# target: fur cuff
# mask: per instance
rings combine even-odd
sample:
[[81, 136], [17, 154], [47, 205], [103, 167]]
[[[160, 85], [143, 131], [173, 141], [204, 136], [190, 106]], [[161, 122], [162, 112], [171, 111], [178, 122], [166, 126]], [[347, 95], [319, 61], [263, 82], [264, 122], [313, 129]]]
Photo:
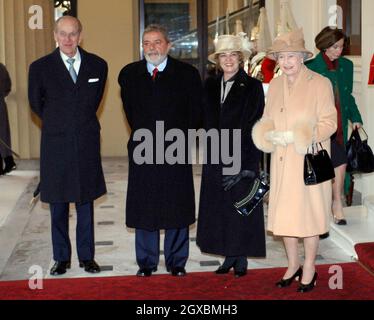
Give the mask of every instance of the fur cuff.
[[314, 125], [311, 121], [307, 121], [303, 120], [305, 121], [298, 121], [295, 125], [293, 130], [294, 134], [294, 143], [297, 154], [298, 153], [303, 155], [307, 153], [307, 148], [311, 145], [313, 141], [314, 131]]
[[275, 126], [273, 120], [269, 119], [260, 119], [254, 126], [252, 130], [252, 138], [255, 145], [258, 149], [264, 152], [269, 153], [273, 152], [275, 150], [275, 146], [269, 141], [268, 142], [265, 138], [265, 134], [270, 131], [274, 130]]

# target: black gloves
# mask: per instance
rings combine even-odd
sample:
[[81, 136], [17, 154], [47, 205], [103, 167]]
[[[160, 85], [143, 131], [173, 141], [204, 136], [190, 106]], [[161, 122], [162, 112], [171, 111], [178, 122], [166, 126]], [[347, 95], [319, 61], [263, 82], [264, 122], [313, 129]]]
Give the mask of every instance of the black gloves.
[[246, 178], [254, 178], [255, 176], [255, 172], [250, 170], [242, 170], [239, 174], [235, 175], [228, 176], [224, 176], [222, 179], [222, 186], [226, 192], [227, 191], [230, 190], [234, 185], [238, 183], [241, 179]]

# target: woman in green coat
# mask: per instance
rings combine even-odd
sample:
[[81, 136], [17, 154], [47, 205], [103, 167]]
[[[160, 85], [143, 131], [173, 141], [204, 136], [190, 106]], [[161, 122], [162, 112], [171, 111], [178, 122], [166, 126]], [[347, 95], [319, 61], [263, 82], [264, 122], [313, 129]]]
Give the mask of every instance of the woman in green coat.
[[335, 171], [335, 178], [333, 182], [333, 198], [332, 213], [336, 224], [343, 225], [347, 224], [343, 214], [342, 195], [343, 185], [346, 193], [348, 193], [350, 182], [350, 176], [346, 174], [346, 167], [347, 161], [345, 149], [345, 145], [347, 141], [348, 129], [348, 121], [352, 122], [353, 128], [360, 128], [363, 122], [354, 98], [352, 94], [353, 82], [353, 63], [342, 56], [343, 49], [347, 38], [343, 31], [337, 28], [325, 27], [315, 38], [316, 47], [321, 51], [313, 60], [306, 62], [307, 67], [316, 72], [330, 79], [334, 90], [335, 100], [338, 116], [338, 127], [337, 131], [331, 138], [331, 156]]

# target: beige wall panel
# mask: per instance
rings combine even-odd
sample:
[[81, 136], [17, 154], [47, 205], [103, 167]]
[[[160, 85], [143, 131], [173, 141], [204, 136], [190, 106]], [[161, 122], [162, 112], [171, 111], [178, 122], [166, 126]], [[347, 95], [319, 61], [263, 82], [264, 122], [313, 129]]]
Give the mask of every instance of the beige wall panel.
[[[28, 103], [27, 91], [28, 83], [28, 68], [31, 62], [40, 57], [50, 52], [54, 47], [52, 34], [53, 10], [53, 3], [48, 0], [25, 0], [21, 1], [7, 0], [0, 0], [1, 17], [0, 26], [0, 33], [1, 61], [6, 64], [12, 80], [12, 90], [7, 100], [11, 130], [12, 146], [14, 150], [20, 154], [22, 158], [35, 158], [39, 157], [40, 137], [39, 121], [32, 115]], [[42, 29], [30, 29], [28, 22], [32, 15], [29, 12], [29, 8], [34, 5], [39, 5], [42, 10], [42, 16], [43, 20]]]
[[109, 70], [107, 85], [102, 105], [99, 111], [99, 117], [102, 129], [101, 131], [102, 141], [102, 156], [122, 156], [127, 154], [126, 146], [130, 132], [124, 116], [120, 94], [120, 89], [117, 80], [119, 72], [124, 65], [134, 61], [134, 55], [137, 37], [133, 27], [138, 25], [137, 17], [133, 13], [133, 9], [135, 1], [112, 0], [105, 2], [98, 0], [78, 0], [78, 16], [83, 25], [83, 48], [100, 56], [108, 62]]

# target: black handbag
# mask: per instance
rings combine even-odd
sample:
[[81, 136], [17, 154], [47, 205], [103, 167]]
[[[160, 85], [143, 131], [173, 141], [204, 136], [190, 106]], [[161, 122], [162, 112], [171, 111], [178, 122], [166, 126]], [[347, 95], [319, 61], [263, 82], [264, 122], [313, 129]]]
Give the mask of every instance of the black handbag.
[[309, 152], [310, 148], [308, 148], [307, 153], [304, 158], [304, 181], [305, 185], [313, 185], [321, 183], [334, 178], [335, 176], [334, 169], [329, 155], [327, 151], [323, 148], [321, 143], [319, 143], [321, 149], [318, 149], [318, 143], [315, 149], [313, 144], [311, 148], [311, 153]]
[[[374, 172], [374, 156], [372, 151], [368, 143], [368, 137], [366, 140], [362, 140], [359, 133], [357, 129], [353, 130], [349, 139], [346, 144], [347, 162], [347, 167], [346, 171], [352, 173], [369, 173]], [[366, 131], [362, 128], [367, 137]]]
[[248, 194], [242, 199], [234, 203], [234, 206], [238, 213], [243, 216], [249, 216], [252, 212], [258, 205], [263, 199], [269, 191], [270, 187], [268, 183], [267, 176], [262, 174], [260, 177], [254, 179], [250, 187]]

